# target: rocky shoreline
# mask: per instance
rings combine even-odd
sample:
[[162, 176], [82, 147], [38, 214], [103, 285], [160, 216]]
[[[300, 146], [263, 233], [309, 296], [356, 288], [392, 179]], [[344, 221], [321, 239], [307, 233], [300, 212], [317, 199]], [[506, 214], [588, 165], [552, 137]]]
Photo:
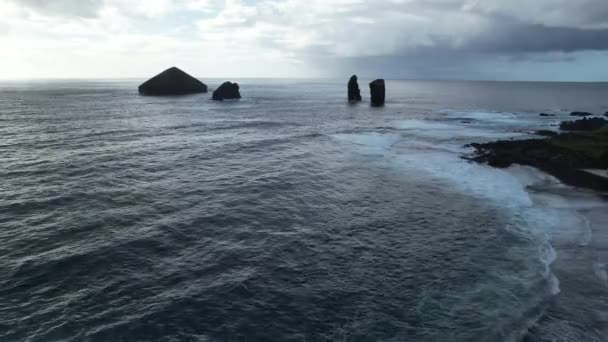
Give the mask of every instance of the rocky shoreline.
[[[522, 140], [505, 140], [486, 143], [475, 143], [467, 145], [476, 149], [476, 154], [464, 158], [477, 162], [484, 163], [497, 168], [505, 168], [515, 164], [531, 166], [553, 175], [565, 184], [608, 193], [608, 120], [598, 117], [591, 119], [585, 119], [563, 123], [560, 128], [569, 132], [550, 134], [540, 134], [546, 137]], [[587, 170], [604, 170], [592, 172]]]

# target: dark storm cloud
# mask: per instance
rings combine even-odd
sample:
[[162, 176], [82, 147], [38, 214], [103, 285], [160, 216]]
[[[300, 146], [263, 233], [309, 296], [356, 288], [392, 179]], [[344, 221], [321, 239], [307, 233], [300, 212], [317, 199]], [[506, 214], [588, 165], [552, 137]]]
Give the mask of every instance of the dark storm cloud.
[[472, 51], [517, 54], [524, 52], [572, 52], [586, 50], [608, 50], [608, 29], [593, 29], [562, 27], [551, 27], [539, 24], [529, 24], [511, 21], [503, 22], [495, 20], [494, 28], [461, 48]]
[[[343, 77], [352, 73], [356, 73], [363, 78], [371, 79], [380, 77], [390, 79], [404, 78], [409, 79], [471, 79], [486, 78], [483, 70], [480, 66], [480, 61], [484, 59], [482, 55], [462, 52], [444, 53], [438, 53], [434, 50], [419, 51], [406, 55], [382, 56], [347, 58], [337, 60], [332, 66], [336, 76]], [[327, 64], [327, 60], [318, 59], [316, 64], [321, 65]]]
[[[459, 22], [448, 15], [444, 18], [439, 12], [428, 12], [430, 7], [420, 7], [418, 13], [427, 13], [437, 27], [443, 24], [440, 19], [450, 20], [446, 28], [424, 27], [428, 33], [424, 44], [413, 46], [407, 43], [414, 34], [407, 30], [403, 30], [403, 44], [393, 51], [383, 55], [341, 58], [333, 65], [338, 73], [348, 74], [350, 70], [363, 70], [369, 75], [390, 75], [386, 77], [457, 79], [465, 78], [476, 79], [486, 79], [509, 70], [508, 64], [547, 64], [574, 63], [587, 52], [608, 51], [608, 1], [590, 0], [582, 0], [573, 7], [560, 9], [559, 4], [560, 0], [554, 0], [555, 7], [538, 6], [539, 2], [550, 3], [546, 1], [528, 1], [529, 7], [524, 6], [509, 8], [509, 2], [501, 2], [498, 7], [482, 11], [475, 7], [454, 9], [454, 1], [447, 1], [439, 6], [434, 6], [433, 10], [440, 8], [447, 11], [448, 6], [453, 13], [473, 14]], [[470, 25], [476, 17], [480, 19], [480, 25]], [[546, 13], [539, 11], [546, 8]], [[519, 4], [523, 1], [512, 1]]]
[[602, 0], [508, 0], [464, 0], [462, 8], [470, 12], [507, 18], [531, 24], [540, 24], [552, 27], [591, 28], [608, 28], [608, 1]]

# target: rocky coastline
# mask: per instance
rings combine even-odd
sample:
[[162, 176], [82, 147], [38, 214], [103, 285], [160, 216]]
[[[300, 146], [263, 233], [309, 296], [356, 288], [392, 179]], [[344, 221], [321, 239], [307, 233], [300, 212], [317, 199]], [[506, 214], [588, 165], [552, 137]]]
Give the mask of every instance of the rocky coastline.
[[561, 133], [546, 134], [550, 131], [541, 131], [537, 134], [545, 138], [539, 138], [520, 140], [504, 140], [486, 143], [474, 143], [466, 146], [475, 148], [475, 154], [464, 158], [499, 168], [506, 168], [514, 164], [532, 166], [552, 175], [564, 183], [572, 186], [590, 189], [603, 192], [608, 192], [608, 120], [598, 117], [589, 119], [583, 119], [575, 121], [564, 122], [560, 125]]

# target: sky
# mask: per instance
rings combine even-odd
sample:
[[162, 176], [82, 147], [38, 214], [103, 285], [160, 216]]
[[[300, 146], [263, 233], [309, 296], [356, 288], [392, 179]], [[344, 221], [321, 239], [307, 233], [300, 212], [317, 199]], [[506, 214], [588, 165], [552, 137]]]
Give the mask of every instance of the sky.
[[63, 78], [148, 78], [171, 66], [177, 66], [195, 76], [213, 78], [280, 77], [293, 78], [308, 77], [347, 78], [352, 74], [376, 78], [554, 81], [608, 81], [608, 0], [0, 0], [0, 79]]

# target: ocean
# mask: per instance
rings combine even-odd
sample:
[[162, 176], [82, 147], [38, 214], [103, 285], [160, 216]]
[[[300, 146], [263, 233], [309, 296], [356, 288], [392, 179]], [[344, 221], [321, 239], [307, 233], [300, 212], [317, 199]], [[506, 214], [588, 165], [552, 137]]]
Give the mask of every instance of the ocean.
[[[242, 100], [213, 102], [210, 94], [172, 97], [145, 97], [136, 93], [141, 80], [48, 81], [2, 81], [0, 85], [0, 341], [581, 341], [608, 341], [608, 198], [601, 194], [567, 186], [548, 175], [523, 165], [499, 170], [462, 159], [473, 151], [465, 144], [503, 139], [529, 138], [536, 129], [553, 129], [575, 109], [602, 114], [608, 110], [608, 84], [405, 81], [387, 80], [387, 106], [370, 107], [366, 78], [360, 80], [364, 102], [347, 104], [346, 77], [342, 80], [240, 80]], [[201, 79], [214, 89], [224, 80]], [[540, 112], [555, 113], [556, 117], [539, 117]]]

